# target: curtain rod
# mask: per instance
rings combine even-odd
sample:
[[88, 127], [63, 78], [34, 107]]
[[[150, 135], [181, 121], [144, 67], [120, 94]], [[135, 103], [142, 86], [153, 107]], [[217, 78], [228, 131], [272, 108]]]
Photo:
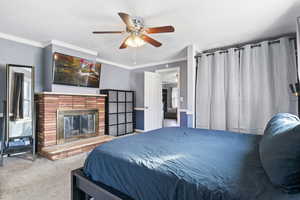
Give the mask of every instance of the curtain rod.
[[[276, 43], [280, 43], [280, 40], [274, 40], [276, 41], [272, 41], [268, 42], [269, 45], [276, 44]], [[255, 45], [251, 45], [251, 48], [261, 47], [261, 44], [253, 44]], [[244, 47], [239, 47], [241, 48], [235, 48], [234, 51], [237, 51], [244, 50]], [[219, 54], [227, 53], [230, 51], [226, 50], [221, 51], [220, 49]], [[215, 54], [217, 52], [214, 52], [206, 54], [206, 56], [210, 56]], [[295, 40], [297, 39], [295, 38], [289, 38], [290, 41]], [[200, 57], [203, 55], [201, 54], [196, 56], [195, 57], [195, 58]]]
[[296, 38], [296, 33], [288, 33], [286, 34], [262, 39], [254, 40], [246, 42], [233, 45], [230, 45], [217, 48], [209, 49], [197, 54], [194, 58], [201, 57], [202, 54], [207, 54], [207, 56], [212, 55], [217, 51], [222, 51], [219, 53], [224, 53], [228, 52], [227, 49], [234, 48], [235, 48], [236, 52], [238, 50], [243, 50], [243, 46], [249, 45], [250, 44], [254, 44], [250, 47], [252, 48], [261, 46], [262, 45], [257, 43], [259, 43], [267, 40], [271, 41], [269, 42], [270, 46], [271, 44], [280, 43], [280, 40], [278, 40], [279, 38], [284, 37], [291, 37], [290, 40], [295, 40]]

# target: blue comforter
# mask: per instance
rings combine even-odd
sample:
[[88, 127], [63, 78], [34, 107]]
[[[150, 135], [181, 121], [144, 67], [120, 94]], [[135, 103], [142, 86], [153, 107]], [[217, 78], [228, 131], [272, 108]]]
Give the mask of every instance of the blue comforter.
[[92, 180], [101, 182], [116, 189], [125, 194], [137, 200], [160, 200], [164, 199], [175, 200], [279, 200], [293, 200], [300, 199], [300, 195], [288, 195], [273, 187], [263, 169], [259, 157], [258, 146], [261, 136], [228, 132], [199, 129], [175, 128], [164, 128], [141, 134], [120, 138], [99, 146], [92, 151], [85, 162], [84, 171]]

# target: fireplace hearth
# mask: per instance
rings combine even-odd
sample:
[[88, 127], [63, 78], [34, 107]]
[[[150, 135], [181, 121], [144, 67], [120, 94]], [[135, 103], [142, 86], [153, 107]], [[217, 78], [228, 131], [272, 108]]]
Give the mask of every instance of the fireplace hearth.
[[57, 113], [57, 133], [58, 135], [57, 140], [57, 144], [62, 144], [68, 142], [77, 140], [81, 138], [86, 138], [90, 137], [97, 136], [98, 128], [99, 117], [98, 110], [94, 109], [90, 109], [92, 110], [58, 110]]
[[69, 94], [65, 93], [43, 92], [35, 95], [35, 100], [37, 103], [37, 130], [38, 144], [37, 146], [39, 154], [49, 159], [54, 160], [61, 159], [81, 153], [90, 151], [98, 145], [113, 139], [105, 135], [105, 99], [106, 95], [92, 94], [94, 95], [86, 94]]

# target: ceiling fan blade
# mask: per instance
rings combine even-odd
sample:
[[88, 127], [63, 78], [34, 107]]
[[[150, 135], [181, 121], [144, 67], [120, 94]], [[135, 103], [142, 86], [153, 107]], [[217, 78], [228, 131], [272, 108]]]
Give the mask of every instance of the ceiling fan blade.
[[123, 31], [94, 31], [93, 34], [119, 34], [123, 33]]
[[127, 48], [126, 42], [129, 37], [130, 36], [126, 37], [119, 48], [122, 49]]
[[159, 27], [154, 27], [146, 28], [145, 31], [149, 34], [161, 33], [174, 32], [175, 30], [176, 29], [172, 26], [163, 26]]
[[133, 18], [129, 17], [131, 16], [125, 13], [119, 12], [118, 14], [123, 21], [126, 25], [128, 28], [128, 29], [132, 29], [134, 26], [132, 19]]
[[147, 42], [156, 47], [159, 47], [163, 44], [154, 39], [144, 34], [143, 34], [140, 36], [142, 40], [143, 39], [146, 43]]

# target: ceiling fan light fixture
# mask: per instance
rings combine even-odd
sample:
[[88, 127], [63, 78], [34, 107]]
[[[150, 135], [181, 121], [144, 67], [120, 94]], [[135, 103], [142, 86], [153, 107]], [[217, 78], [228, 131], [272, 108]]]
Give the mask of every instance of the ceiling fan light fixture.
[[145, 45], [146, 42], [137, 35], [135, 34], [131, 34], [129, 38], [126, 40], [125, 44], [130, 47], [134, 47], [135, 48], [140, 47], [144, 45]]
[[123, 39], [121, 44], [118, 49], [124, 49], [128, 47], [132, 47], [135, 48], [140, 47], [146, 44], [146, 43], [150, 44], [155, 47], [159, 47], [163, 44], [151, 37], [147, 35], [149, 34], [166, 33], [174, 32], [175, 28], [174, 27], [170, 25], [166, 26], [150, 27], [146, 27], [145, 28], [143, 19], [140, 17], [132, 17], [129, 15], [125, 13], [121, 12], [117, 13], [124, 23], [125, 23], [126, 27], [125, 31], [94, 31], [93, 34], [116, 34], [129, 33], [129, 36], [126, 37], [126, 39]]

